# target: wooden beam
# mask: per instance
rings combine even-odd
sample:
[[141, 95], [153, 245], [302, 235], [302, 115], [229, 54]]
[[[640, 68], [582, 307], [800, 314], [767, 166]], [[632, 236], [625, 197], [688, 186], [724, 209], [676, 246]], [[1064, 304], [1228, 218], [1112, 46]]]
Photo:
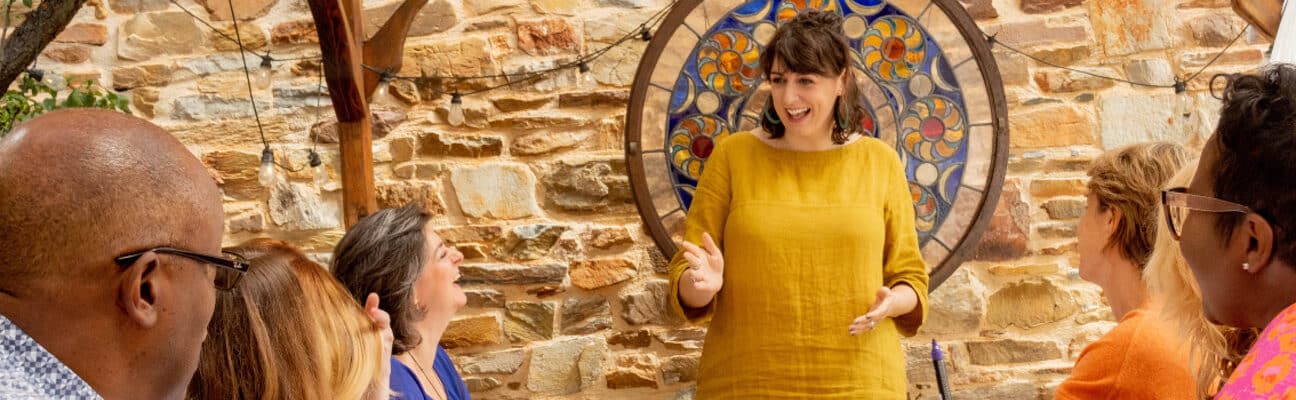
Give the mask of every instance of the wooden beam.
[[[408, 31], [419, 11], [426, 4], [428, 0], [406, 0], [401, 5], [375, 34], [372, 38], [365, 42], [363, 58], [365, 64], [385, 69], [389, 69], [394, 73], [398, 71], [402, 65], [404, 45]], [[378, 84], [379, 77], [377, 73], [366, 69], [365, 74], [364, 88], [366, 94], [372, 94]]]
[[345, 226], [350, 229], [360, 218], [377, 211], [375, 195], [372, 150], [372, 120], [367, 99], [377, 86], [377, 75], [364, 68], [365, 64], [386, 70], [400, 70], [405, 37], [414, 18], [427, 0], [406, 0], [370, 41], [364, 41], [362, 7], [360, 0], [308, 0], [319, 37], [326, 79], [337, 118], [342, 164], [341, 170]]
[[1270, 39], [1273, 40], [1276, 36], [1279, 24], [1283, 4], [1281, 0], [1232, 0], [1232, 6], [1236, 13]]
[[369, 117], [364, 96], [360, 96], [359, 75], [353, 65], [355, 51], [361, 44], [353, 39], [352, 29], [339, 0], [308, 0], [316, 26], [324, 64], [325, 76], [333, 106], [339, 122], [350, 122]]
[[378, 210], [374, 194], [371, 126], [368, 106], [362, 93], [362, 75], [359, 68], [361, 46], [352, 31], [360, 26], [352, 24], [354, 15], [348, 15], [348, 11], [358, 8], [353, 0], [310, 0], [309, 4], [316, 24], [330, 96], [337, 119], [342, 163], [341, 169], [344, 221], [348, 229], [361, 218]]

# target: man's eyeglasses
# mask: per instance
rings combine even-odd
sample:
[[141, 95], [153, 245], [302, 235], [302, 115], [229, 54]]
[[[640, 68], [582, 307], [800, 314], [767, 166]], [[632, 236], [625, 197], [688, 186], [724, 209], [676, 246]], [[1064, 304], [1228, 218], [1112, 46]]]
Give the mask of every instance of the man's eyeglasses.
[[122, 268], [128, 267], [148, 252], [175, 255], [218, 267], [216, 272], [215, 283], [216, 287], [222, 290], [230, 290], [234, 288], [243, 274], [249, 270], [250, 265], [247, 260], [237, 254], [229, 252], [223, 252], [223, 256], [215, 256], [169, 247], [158, 247], [116, 257], [113, 261]]
[[1250, 214], [1254, 212], [1248, 207], [1235, 203], [1211, 197], [1189, 194], [1183, 186], [1162, 191], [1162, 202], [1167, 223], [1173, 238], [1180, 241], [1182, 230], [1182, 226], [1190, 210], [1217, 213], [1237, 213]]

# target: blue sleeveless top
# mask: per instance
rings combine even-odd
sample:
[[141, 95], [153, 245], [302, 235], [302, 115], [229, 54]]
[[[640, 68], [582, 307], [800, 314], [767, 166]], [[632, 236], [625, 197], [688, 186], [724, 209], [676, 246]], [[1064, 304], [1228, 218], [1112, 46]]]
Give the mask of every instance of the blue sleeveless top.
[[[400, 362], [393, 356], [390, 360], [391, 365], [390, 386], [392, 393], [392, 399], [409, 400], [436, 400], [432, 396], [425, 392], [419, 381], [415, 371]], [[436, 356], [433, 367], [434, 371], [444, 386], [449, 400], [467, 400], [471, 399], [465, 384], [448, 354], [442, 347], [438, 345]]]

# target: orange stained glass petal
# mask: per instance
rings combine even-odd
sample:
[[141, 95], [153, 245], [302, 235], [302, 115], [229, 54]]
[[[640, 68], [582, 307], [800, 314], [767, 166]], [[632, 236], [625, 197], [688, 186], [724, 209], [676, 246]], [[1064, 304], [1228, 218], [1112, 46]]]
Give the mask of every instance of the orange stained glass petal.
[[743, 64], [740, 56], [737, 52], [731, 51], [725, 51], [720, 55], [719, 63], [721, 71], [727, 74], [736, 74]]
[[732, 39], [729, 33], [725, 32], [715, 34], [712, 38], [719, 44], [719, 48], [722, 50], [733, 49]]
[[871, 32], [867, 35], [866, 35], [862, 43], [863, 47], [870, 48], [879, 48], [883, 41], [883, 37], [875, 32]]

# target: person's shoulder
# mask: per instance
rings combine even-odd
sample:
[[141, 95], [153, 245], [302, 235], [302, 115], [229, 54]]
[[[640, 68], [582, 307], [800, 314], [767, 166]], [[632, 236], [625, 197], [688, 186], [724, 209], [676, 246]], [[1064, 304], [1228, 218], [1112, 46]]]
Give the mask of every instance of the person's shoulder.
[[762, 133], [747, 131], [738, 131], [720, 137], [715, 140], [714, 148], [712, 152], [708, 155], [708, 159], [720, 158], [717, 155], [725, 154], [724, 158], [733, 159], [742, 159], [749, 158], [763, 146], [768, 146], [762, 143], [762, 139], [756, 136]]
[[391, 367], [391, 371], [396, 372], [396, 371], [407, 372], [412, 373], [412, 369], [405, 365], [396, 358], [394, 357], [390, 357], [389, 360]]
[[1105, 364], [1109, 362], [1118, 362], [1127, 352], [1138, 329], [1137, 322], [1126, 319], [1116, 324], [1113, 328], [1085, 347], [1081, 352], [1080, 358], [1088, 358], [1100, 360]]
[[899, 159], [895, 148], [881, 139], [865, 135], [861, 135], [856, 139], [857, 143], [849, 143], [848, 146], [853, 146], [873, 159], [889, 162], [893, 161], [898, 163]]
[[1186, 343], [1179, 335], [1179, 331], [1170, 320], [1166, 319], [1162, 313], [1159, 303], [1153, 303], [1133, 310], [1122, 319], [1121, 325], [1126, 325], [1131, 336], [1137, 336], [1140, 342], [1148, 342], [1154, 346], [1138, 346], [1149, 351], [1160, 351], [1169, 348], [1177, 350]]
[[1124, 337], [1124, 341], [1129, 344], [1125, 348], [1124, 360], [1119, 386], [1123, 398], [1188, 398], [1195, 394], [1195, 382], [1190, 368], [1189, 349], [1187, 342], [1180, 337], [1177, 330], [1171, 328], [1169, 322], [1162, 318], [1157, 309], [1140, 308], [1133, 311], [1116, 327], [1127, 333]]
[[751, 131], [739, 131], [730, 133], [717, 142], [717, 148], [736, 149], [749, 149], [756, 145], [761, 145], [762, 139], [756, 135], [765, 135], [758, 129]]

